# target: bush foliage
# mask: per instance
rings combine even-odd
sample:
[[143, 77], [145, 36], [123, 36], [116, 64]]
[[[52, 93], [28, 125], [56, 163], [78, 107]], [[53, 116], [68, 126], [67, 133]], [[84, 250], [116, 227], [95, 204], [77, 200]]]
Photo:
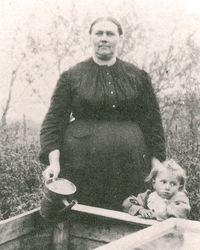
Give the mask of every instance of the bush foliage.
[[29, 135], [26, 135], [25, 131], [24, 127], [17, 123], [9, 127], [1, 128], [0, 134], [1, 138], [0, 143], [0, 169], [1, 173], [0, 178], [0, 219], [6, 219], [13, 216], [33, 209], [39, 206], [42, 194], [43, 183], [41, 178], [43, 169], [44, 167], [39, 163], [38, 158], [39, 146], [38, 135], [34, 135], [34, 131], [26, 131]]
[[174, 135], [170, 140], [168, 143], [168, 147], [167, 149], [168, 153], [168, 157], [174, 159], [182, 166], [186, 173], [187, 177], [187, 182], [186, 189], [188, 193], [188, 197], [190, 201], [191, 208], [190, 217], [191, 220], [196, 220], [200, 221], [200, 156], [198, 151], [194, 152], [193, 147], [193, 146], [189, 144], [185, 144], [185, 140], [182, 140]]

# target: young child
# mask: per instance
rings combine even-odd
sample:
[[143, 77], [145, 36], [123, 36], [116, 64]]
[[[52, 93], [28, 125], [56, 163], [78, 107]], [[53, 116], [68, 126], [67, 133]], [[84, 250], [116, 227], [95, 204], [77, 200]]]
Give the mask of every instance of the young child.
[[187, 218], [190, 211], [190, 207], [189, 200], [186, 195], [185, 184], [186, 186], [186, 176], [184, 170], [173, 160], [168, 160], [162, 163], [157, 160], [149, 175], [145, 181], [147, 182], [151, 182], [154, 189], [154, 192], [148, 189], [145, 193], [138, 194], [137, 198], [136, 196], [131, 196], [124, 200], [123, 205], [124, 211], [132, 215], [139, 215], [144, 218], [153, 219], [160, 221], [164, 220], [170, 217], [183, 218]]

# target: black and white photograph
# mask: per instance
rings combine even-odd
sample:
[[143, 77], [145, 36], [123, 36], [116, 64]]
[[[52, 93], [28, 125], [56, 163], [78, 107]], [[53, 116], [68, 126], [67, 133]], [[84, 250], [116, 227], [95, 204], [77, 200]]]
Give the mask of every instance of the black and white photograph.
[[200, 2], [195, 0], [0, 0], [0, 106], [0, 250], [200, 250], [200, 24]]

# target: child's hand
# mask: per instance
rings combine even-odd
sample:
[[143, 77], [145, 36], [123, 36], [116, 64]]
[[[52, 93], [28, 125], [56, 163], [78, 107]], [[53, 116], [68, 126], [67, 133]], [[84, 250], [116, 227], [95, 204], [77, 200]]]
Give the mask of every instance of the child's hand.
[[148, 209], [142, 208], [137, 212], [144, 218], [149, 219], [155, 218], [154, 213], [153, 211]]

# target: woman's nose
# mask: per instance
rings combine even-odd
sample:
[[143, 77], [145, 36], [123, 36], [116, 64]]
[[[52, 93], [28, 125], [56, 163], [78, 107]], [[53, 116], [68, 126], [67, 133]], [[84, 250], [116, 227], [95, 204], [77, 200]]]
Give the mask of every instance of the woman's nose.
[[103, 33], [101, 37], [101, 41], [107, 41], [107, 37], [106, 33]]

